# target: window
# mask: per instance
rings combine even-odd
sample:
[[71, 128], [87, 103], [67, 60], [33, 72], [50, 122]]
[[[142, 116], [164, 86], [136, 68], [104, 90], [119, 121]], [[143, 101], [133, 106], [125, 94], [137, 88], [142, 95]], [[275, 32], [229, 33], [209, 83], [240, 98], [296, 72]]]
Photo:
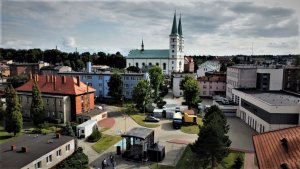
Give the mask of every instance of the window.
[[26, 102], [29, 103], [29, 97], [27, 95], [26, 100]]
[[66, 148], [67, 153], [70, 149], [70, 145], [69, 143], [66, 147]]
[[102, 87], [102, 83], [99, 83], [99, 87]]
[[172, 50], [172, 53], [174, 53], [174, 50]]
[[206, 85], [203, 85], [203, 89], [206, 89]]
[[172, 67], [172, 71], [174, 68], [175, 67]]
[[49, 99], [46, 99], [46, 103], [48, 106], [49, 102]]
[[61, 107], [62, 103], [62, 100], [59, 100], [59, 104]]
[[172, 58], [174, 58], [174, 55], [172, 55]]
[[156, 63], [156, 66], [159, 66], [159, 63]]
[[144, 61], [142, 64], [143, 68], [145, 65]]
[[181, 65], [181, 61], [180, 60], [179, 65]]
[[163, 70], [166, 70], [166, 63], [163, 63]]
[[129, 86], [129, 84], [125, 84], [125, 88], [128, 88]]
[[47, 164], [51, 163], [52, 161], [52, 155], [50, 155], [46, 157], [46, 160]]
[[172, 42], [175, 42], [175, 38], [172, 38]]
[[102, 76], [99, 76], [99, 79], [102, 80]]
[[140, 64], [136, 63], [136, 67], [140, 66], [138, 65]]
[[174, 61], [172, 61], [172, 64], [174, 64]]
[[40, 160], [39, 163], [38, 161], [35, 165], [35, 168], [38, 169], [42, 168], [42, 164]]
[[131, 63], [129, 63], [129, 68], [131, 65]]
[[203, 95], [206, 95], [206, 91], [203, 91]]
[[152, 66], [152, 63], [150, 61], [149, 66]]
[[59, 157], [61, 156], [61, 149], [56, 151], [56, 156]]
[[92, 79], [92, 76], [87, 76], [87, 79]]

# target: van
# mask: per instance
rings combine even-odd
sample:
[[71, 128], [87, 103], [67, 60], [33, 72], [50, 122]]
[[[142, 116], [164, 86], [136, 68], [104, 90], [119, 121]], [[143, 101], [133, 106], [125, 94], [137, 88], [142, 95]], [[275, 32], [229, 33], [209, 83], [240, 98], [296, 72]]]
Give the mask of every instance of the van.
[[228, 105], [229, 104], [229, 100], [227, 98], [223, 98], [222, 101], [222, 102], [224, 105]]

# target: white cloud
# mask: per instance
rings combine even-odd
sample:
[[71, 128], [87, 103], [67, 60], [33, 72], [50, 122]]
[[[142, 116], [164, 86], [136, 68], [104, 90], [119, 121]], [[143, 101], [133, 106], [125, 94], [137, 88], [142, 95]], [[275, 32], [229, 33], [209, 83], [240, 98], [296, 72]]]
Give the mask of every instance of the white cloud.
[[3, 47], [11, 48], [22, 49], [27, 49], [32, 48], [32, 41], [27, 40], [15, 39], [13, 40], [9, 40], [4, 42], [2, 46]]
[[76, 43], [76, 41], [74, 37], [66, 37], [64, 38], [62, 43], [64, 47], [73, 48], [78, 47]]

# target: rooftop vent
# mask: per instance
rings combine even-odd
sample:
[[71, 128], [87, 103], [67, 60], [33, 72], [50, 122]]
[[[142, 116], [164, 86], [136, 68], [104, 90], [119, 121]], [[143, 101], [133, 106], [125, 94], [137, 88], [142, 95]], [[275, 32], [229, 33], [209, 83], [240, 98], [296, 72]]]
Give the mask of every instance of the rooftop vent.
[[25, 152], [24, 153], [28, 152], [28, 148], [24, 146], [21, 148], [21, 152]]
[[282, 145], [287, 152], [288, 150], [288, 142], [287, 138], [284, 138], [280, 140]]
[[287, 163], [283, 163], [280, 165], [282, 169], [289, 169], [288, 164]]
[[60, 133], [57, 133], [56, 135], [56, 139], [57, 137], [58, 139], [61, 137]]
[[14, 144], [12, 145], [11, 146], [11, 151], [16, 151], [16, 145]]

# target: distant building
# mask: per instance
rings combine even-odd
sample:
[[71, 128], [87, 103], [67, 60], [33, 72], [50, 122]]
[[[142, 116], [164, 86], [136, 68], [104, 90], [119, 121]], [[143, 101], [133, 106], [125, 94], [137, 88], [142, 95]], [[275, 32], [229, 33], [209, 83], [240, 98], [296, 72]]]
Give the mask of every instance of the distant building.
[[189, 56], [185, 56], [184, 59], [184, 72], [189, 73], [194, 73], [194, 62], [193, 57]]
[[51, 133], [46, 135], [38, 135], [34, 134], [21, 136], [5, 143], [0, 144], [1, 150], [0, 154], [1, 158], [0, 163], [1, 168], [6, 169], [18, 168], [21, 169], [30, 169], [51, 168], [53, 167], [63, 160], [70, 156], [75, 150], [75, 142], [73, 137], [67, 136], [63, 136], [58, 134], [56, 135]]
[[45, 66], [49, 66], [49, 64], [44, 62], [39, 62], [41, 63], [13, 63], [9, 65], [10, 67], [10, 75], [12, 76], [25, 75], [34, 74], [38, 74], [40, 73], [40, 69]]
[[226, 74], [214, 74], [216, 75], [211, 75], [199, 77], [197, 80], [198, 80], [200, 91], [200, 96], [203, 97], [212, 97], [215, 95], [219, 95], [224, 96], [226, 92]]
[[269, 90], [281, 90], [282, 88], [283, 69], [281, 68], [276, 68], [274, 65], [270, 66], [245, 65], [244, 65], [235, 65], [227, 68], [227, 76], [226, 97], [236, 102], [235, 100], [236, 100], [235, 96], [232, 92], [232, 89], [237, 88], [257, 88], [257, 89], [266, 91]]
[[94, 72], [101, 72], [110, 71], [110, 67], [106, 65], [92, 65], [91, 67], [91, 71]]
[[10, 70], [9, 66], [5, 64], [1, 64], [0, 67], [0, 72], [3, 78], [4, 77], [9, 77], [10, 75]]
[[285, 67], [283, 73], [283, 90], [290, 92], [296, 93], [296, 94], [300, 95], [300, 67]]
[[65, 72], [72, 71], [72, 68], [68, 66], [45, 66], [40, 69], [40, 74], [43, 75], [56, 75], [60, 72]]
[[169, 36], [169, 49], [146, 49], [145, 50], [143, 40], [142, 42], [141, 49], [139, 49], [131, 50], [126, 58], [126, 67], [135, 66], [140, 68], [141, 69], [144, 67], [158, 66], [162, 69], [164, 74], [168, 74], [169, 75], [173, 72], [183, 72], [184, 70], [184, 39], [182, 31], [181, 19], [181, 15], [180, 17], [178, 26], [177, 28], [176, 19], [176, 14], [175, 12], [174, 16], [172, 28], [171, 33]]
[[180, 84], [183, 79], [187, 76], [191, 76], [195, 79], [196, 79], [196, 75], [192, 73], [180, 73], [179, 72], [171, 74], [174, 76], [172, 76], [173, 92], [173, 96], [175, 97], [179, 97], [183, 96], [183, 92], [180, 88]]
[[253, 136], [253, 142], [257, 159], [258, 167], [261, 169], [295, 169], [299, 168], [300, 164], [300, 134], [300, 125], [295, 127], [287, 128], [285, 129], [268, 132], [256, 135]]
[[91, 87], [88, 87], [85, 83], [81, 82], [79, 77], [73, 78], [73, 77], [46, 75], [45, 76], [35, 75], [36, 76], [31, 76], [29, 81], [16, 89], [18, 93], [20, 101], [22, 114], [23, 114], [24, 118], [31, 118], [30, 110], [32, 98], [32, 90], [33, 82], [36, 81], [42, 94], [42, 98], [44, 103], [45, 109], [45, 117], [53, 119], [60, 119], [64, 122], [76, 120], [76, 115], [78, 115], [94, 109], [94, 94], [95, 90]]
[[205, 73], [207, 72], [216, 71], [214, 72], [219, 72], [220, 70], [220, 68], [221, 66], [219, 61], [207, 61], [203, 63], [198, 66], [197, 75], [199, 77], [205, 76]]
[[[113, 73], [109, 71], [101, 72], [91, 72], [91, 64], [87, 63], [87, 65], [86, 72], [62, 72], [58, 73], [59, 75], [75, 77], [78, 76], [81, 78], [82, 82], [87, 83], [92, 87], [95, 89], [95, 97], [102, 98], [110, 98], [112, 97], [108, 95], [109, 90], [108, 83], [110, 79], [110, 78]], [[123, 94], [125, 98], [131, 99], [132, 95], [133, 87], [136, 86], [139, 81], [145, 79], [149, 79], [149, 77], [148, 73], [120, 73], [122, 79], [123, 85]]]
[[300, 115], [300, 97], [295, 96], [285, 92], [275, 91], [262, 91], [254, 89], [232, 89], [232, 93], [236, 96], [237, 100], [239, 106], [237, 112], [237, 117], [241, 118], [247, 124], [256, 131], [261, 133], [264, 132], [276, 130], [294, 126], [299, 125]]

